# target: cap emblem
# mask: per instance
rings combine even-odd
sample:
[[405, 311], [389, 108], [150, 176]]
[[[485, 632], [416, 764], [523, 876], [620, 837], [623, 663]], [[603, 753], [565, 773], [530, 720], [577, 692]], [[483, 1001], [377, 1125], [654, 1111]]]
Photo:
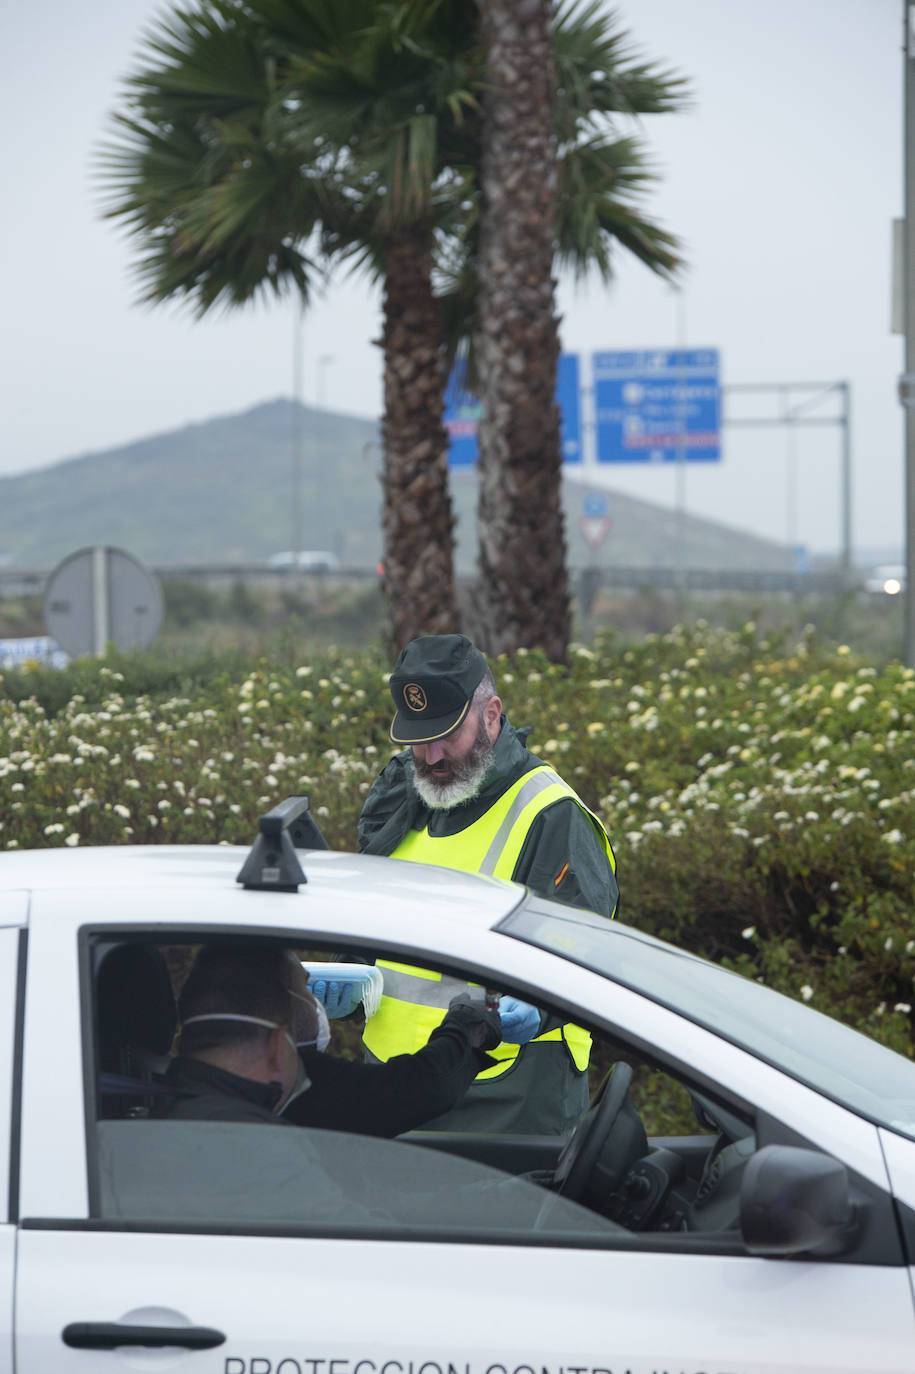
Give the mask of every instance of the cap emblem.
[[403, 690], [403, 695], [405, 703], [409, 709], [415, 712], [419, 712], [425, 710], [428, 704], [426, 695], [422, 687], [416, 683], [408, 683]]

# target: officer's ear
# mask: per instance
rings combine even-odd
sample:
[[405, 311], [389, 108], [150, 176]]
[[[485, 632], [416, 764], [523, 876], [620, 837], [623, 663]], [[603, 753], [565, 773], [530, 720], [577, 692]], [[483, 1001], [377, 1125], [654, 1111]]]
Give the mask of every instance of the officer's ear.
[[483, 708], [483, 717], [490, 740], [494, 742], [498, 735], [502, 708], [501, 700], [496, 694], [486, 702]]

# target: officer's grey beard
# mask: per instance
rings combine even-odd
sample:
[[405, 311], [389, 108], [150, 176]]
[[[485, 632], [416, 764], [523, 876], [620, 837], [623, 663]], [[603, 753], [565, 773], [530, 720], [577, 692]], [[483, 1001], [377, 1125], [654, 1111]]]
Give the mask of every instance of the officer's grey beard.
[[450, 769], [444, 776], [433, 767], [413, 757], [412, 761], [414, 786], [424, 804], [433, 809], [449, 809], [473, 799], [480, 791], [493, 759], [494, 743], [490, 738], [481, 711], [477, 736], [466, 756], [460, 761], [449, 760]]

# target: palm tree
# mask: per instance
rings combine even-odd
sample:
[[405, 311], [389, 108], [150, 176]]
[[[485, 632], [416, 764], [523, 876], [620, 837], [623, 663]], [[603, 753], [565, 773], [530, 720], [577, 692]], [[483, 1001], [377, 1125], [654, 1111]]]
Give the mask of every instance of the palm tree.
[[619, 241], [655, 271], [670, 275], [678, 265], [675, 240], [639, 215], [633, 201], [650, 175], [637, 142], [613, 138], [601, 127], [609, 113], [673, 108], [686, 94], [681, 79], [629, 59], [623, 36], [609, 28], [596, 3], [570, 6], [555, 24], [551, 0], [478, 0], [486, 55], [475, 369], [482, 414], [478, 429], [479, 604], [485, 647], [492, 653], [538, 644], [554, 662], [566, 659], [571, 621], [561, 493], [560, 419], [555, 399], [556, 364], [560, 350], [553, 270], [556, 257], [581, 273], [595, 267], [605, 279], [611, 277], [611, 245]]
[[558, 210], [556, 134], [556, 82], [550, 0], [479, 0], [486, 55], [481, 187], [482, 202], [478, 270], [480, 305], [477, 313], [476, 356], [482, 413], [478, 428], [479, 524], [479, 603], [484, 626], [484, 648], [492, 653], [538, 644], [552, 660], [565, 658], [569, 602], [559, 490], [561, 463], [559, 410], [554, 398], [559, 342], [552, 275]]
[[473, 16], [459, 0], [412, 0], [374, 7], [369, 28], [362, 0], [249, 0], [217, 0], [164, 17], [147, 39], [148, 60], [129, 81], [127, 110], [115, 116], [122, 135], [103, 153], [103, 178], [109, 192], [107, 215], [121, 219], [142, 247], [137, 270], [148, 302], [185, 298], [200, 314], [293, 286], [305, 301], [332, 261], [341, 260], [383, 280], [384, 418], [383, 513], [385, 577], [391, 637], [396, 647], [420, 633], [457, 630], [453, 566], [454, 528], [447, 474], [448, 437], [442, 419], [447, 364], [438, 304], [432, 281], [435, 241], [459, 187], [456, 176], [438, 187], [437, 126], [444, 110], [458, 123], [466, 94], [450, 78], [468, 62], [454, 57], [475, 40]]
[[[447, 436], [441, 423], [446, 373], [456, 345], [470, 336], [479, 225], [482, 57], [474, 9], [463, 0], [212, 0], [175, 11], [146, 37], [146, 60], [128, 82], [125, 108], [115, 117], [121, 134], [103, 152], [108, 215], [120, 219], [140, 246], [138, 272], [147, 301], [184, 300], [198, 312], [241, 305], [266, 292], [298, 291], [304, 302], [333, 262], [366, 272], [383, 282], [384, 416], [383, 524], [390, 636], [397, 647], [417, 633], [457, 629], [453, 569], [453, 520], [447, 481]], [[648, 263], [662, 270], [672, 262], [672, 240], [634, 212], [626, 197], [642, 176], [636, 144], [602, 145], [599, 137], [570, 159], [562, 181], [570, 199], [560, 222], [560, 250], [573, 261], [593, 252], [602, 271], [609, 224]], [[652, 69], [608, 68], [617, 59], [590, 7], [580, 15], [572, 4], [562, 34], [560, 110], [580, 129], [584, 108], [677, 108], [677, 80]], [[615, 158], [615, 195], [607, 191], [606, 166]]]

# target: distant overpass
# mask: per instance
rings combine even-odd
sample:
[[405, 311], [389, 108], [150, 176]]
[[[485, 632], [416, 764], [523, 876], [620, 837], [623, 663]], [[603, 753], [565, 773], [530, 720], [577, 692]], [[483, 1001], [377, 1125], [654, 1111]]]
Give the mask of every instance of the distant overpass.
[[[844, 584], [841, 569], [801, 572], [787, 570], [717, 569], [658, 567], [607, 566], [596, 568], [569, 568], [573, 580], [587, 580], [593, 594], [600, 587], [624, 590], [734, 591], [832, 595], [841, 592]], [[348, 582], [369, 582], [378, 580], [377, 571], [364, 568], [345, 568], [333, 571], [314, 571], [279, 569], [262, 564], [239, 564], [235, 563], [160, 567], [152, 569], [163, 582], [187, 580], [215, 590], [227, 588], [240, 582], [249, 587], [306, 583], [313, 586], [339, 586]], [[53, 568], [33, 568], [1, 567], [0, 572], [0, 597], [41, 596]], [[459, 575], [458, 581], [467, 582], [472, 578]], [[861, 588], [861, 582], [857, 578], [852, 585]]]

